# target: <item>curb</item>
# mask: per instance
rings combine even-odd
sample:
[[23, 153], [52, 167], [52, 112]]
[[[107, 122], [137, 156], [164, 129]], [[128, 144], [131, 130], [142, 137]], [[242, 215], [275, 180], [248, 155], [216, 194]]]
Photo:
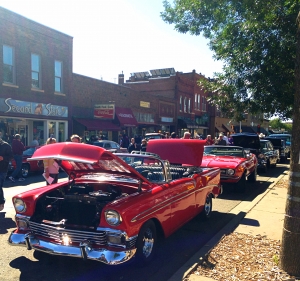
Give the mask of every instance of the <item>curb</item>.
[[[240, 222], [246, 215], [248, 213], [265, 197], [280, 180], [289, 175], [283, 174], [267, 188], [265, 192], [260, 194], [251, 202], [247, 202], [243, 201], [229, 212], [229, 214], [233, 214], [236, 216], [227, 224], [216, 234], [197, 252], [177, 271], [176, 271], [168, 281], [181, 281], [185, 279], [188, 275], [192, 273], [201, 261], [220, 241], [223, 237], [231, 233], [236, 229]], [[199, 281], [201, 280], [201, 276], [199, 276]]]

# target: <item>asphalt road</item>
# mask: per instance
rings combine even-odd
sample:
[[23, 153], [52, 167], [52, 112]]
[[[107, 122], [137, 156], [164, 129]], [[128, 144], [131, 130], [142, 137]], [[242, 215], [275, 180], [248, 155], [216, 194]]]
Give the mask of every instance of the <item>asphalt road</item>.
[[[139, 267], [133, 262], [128, 263], [117, 266], [108, 266], [95, 261], [83, 261], [80, 259], [56, 256], [52, 256], [28, 250], [22, 247], [15, 247], [8, 245], [7, 240], [10, 232], [15, 228], [14, 217], [14, 210], [11, 201], [11, 197], [17, 193], [40, 186], [43, 179], [41, 175], [31, 176], [19, 185], [19, 182], [13, 183], [6, 181], [4, 190], [7, 200], [4, 211], [0, 213], [0, 242], [2, 247], [0, 249], [0, 280], [3, 281], [34, 281], [40, 280], [47, 281], [94, 281], [98, 280], [105, 281], [148, 281], [167, 280], [215, 234], [233, 218], [233, 215], [227, 213], [242, 201], [251, 201], [259, 194], [265, 191], [273, 181], [285, 171], [289, 169], [289, 164], [278, 164], [276, 168], [270, 169], [264, 174], [259, 174], [258, 180], [255, 184], [251, 183], [247, 183], [247, 191], [243, 194], [234, 192], [232, 186], [225, 186], [223, 194], [213, 201], [213, 212], [211, 218], [207, 221], [202, 221], [197, 217], [185, 225], [171, 236], [160, 242], [157, 256], [155, 260], [145, 267]], [[65, 174], [61, 173], [59, 182], [63, 180]]]

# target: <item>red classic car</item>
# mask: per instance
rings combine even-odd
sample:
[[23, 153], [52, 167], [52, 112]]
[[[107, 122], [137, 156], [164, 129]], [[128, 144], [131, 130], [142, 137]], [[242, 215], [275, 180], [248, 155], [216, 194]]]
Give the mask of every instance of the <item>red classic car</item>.
[[257, 169], [258, 161], [255, 155], [248, 150], [238, 146], [226, 146], [213, 145], [209, 146], [204, 146], [204, 153], [202, 161], [202, 167], [219, 167], [221, 170], [221, 183], [225, 184], [229, 183], [230, 184], [234, 183], [236, 192], [244, 192], [246, 185], [246, 177], [250, 182], [255, 182], [257, 177]]
[[[27, 178], [30, 173], [38, 172], [42, 172], [44, 168], [43, 165], [38, 165], [38, 161], [27, 161], [27, 159], [31, 157], [38, 147], [34, 146], [36, 147], [24, 147], [27, 149], [23, 152], [22, 167], [21, 174], [23, 178]], [[16, 164], [14, 160], [12, 158], [10, 166], [11, 167], [10, 172], [13, 172], [16, 167]]]
[[[149, 141], [149, 151], [146, 155], [132, 154], [114, 154], [100, 147], [70, 142], [53, 144], [42, 147], [35, 152], [31, 160], [50, 158], [61, 160], [60, 166], [70, 175], [68, 181], [50, 185], [22, 193], [13, 197], [13, 202], [16, 213], [16, 221], [17, 229], [12, 232], [9, 238], [9, 244], [21, 246], [55, 255], [77, 257], [99, 261], [111, 265], [119, 264], [129, 260], [133, 257], [140, 263], [145, 263], [153, 258], [157, 244], [158, 233], [162, 233], [166, 238], [188, 221], [198, 215], [208, 218], [212, 210], [212, 199], [218, 196], [221, 192], [219, 168], [200, 168], [203, 153], [204, 141], [196, 140], [166, 140]], [[163, 156], [171, 156], [163, 160], [154, 154], [163, 150]], [[182, 153], [174, 153], [175, 148]]]

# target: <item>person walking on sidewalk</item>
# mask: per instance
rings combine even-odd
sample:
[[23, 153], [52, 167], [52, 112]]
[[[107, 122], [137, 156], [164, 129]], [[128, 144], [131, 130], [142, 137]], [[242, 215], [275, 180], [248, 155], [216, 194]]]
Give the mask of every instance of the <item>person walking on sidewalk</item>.
[[[9, 178], [12, 182], [15, 182], [16, 178], [17, 177], [18, 177], [21, 172], [22, 166], [22, 158], [23, 152], [25, 149], [24, 145], [21, 141], [21, 136], [18, 134], [16, 134], [14, 140], [13, 138], [12, 147], [13, 157], [15, 161], [16, 167], [12, 174]], [[25, 179], [21, 176], [20, 178], [19, 176], [19, 181], [24, 181]]]
[[4, 208], [5, 201], [3, 189], [3, 185], [7, 175], [8, 170], [9, 162], [13, 157], [12, 149], [10, 145], [7, 142], [3, 141], [0, 137], [0, 210], [1, 212]]
[[[53, 159], [45, 159], [44, 161], [43, 159], [45, 177], [46, 181], [47, 186], [48, 185], [50, 184], [48, 181], [49, 177], [53, 178], [53, 181], [50, 183], [53, 184], [58, 182], [59, 168], [59, 166], [57, 162]], [[56, 139], [51, 137], [47, 139], [46, 144], [47, 145], [56, 143]]]

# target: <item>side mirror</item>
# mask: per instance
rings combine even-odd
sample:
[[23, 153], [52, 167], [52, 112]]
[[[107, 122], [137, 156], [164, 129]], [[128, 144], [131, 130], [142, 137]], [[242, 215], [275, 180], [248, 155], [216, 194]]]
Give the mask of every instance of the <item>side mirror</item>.
[[246, 157], [249, 158], [250, 156], [250, 150], [246, 149], [248, 150], [244, 150]]

